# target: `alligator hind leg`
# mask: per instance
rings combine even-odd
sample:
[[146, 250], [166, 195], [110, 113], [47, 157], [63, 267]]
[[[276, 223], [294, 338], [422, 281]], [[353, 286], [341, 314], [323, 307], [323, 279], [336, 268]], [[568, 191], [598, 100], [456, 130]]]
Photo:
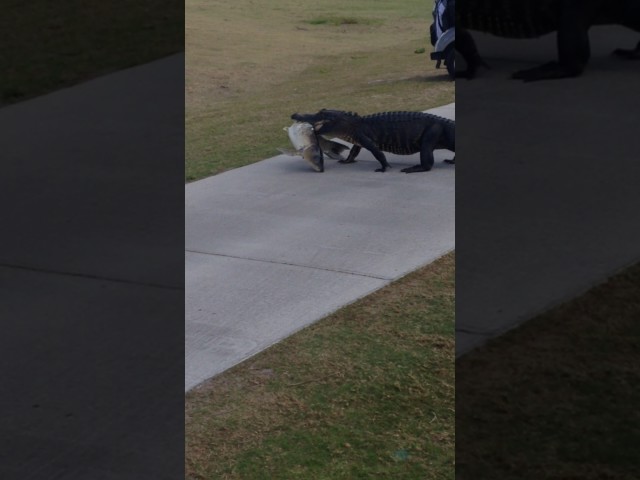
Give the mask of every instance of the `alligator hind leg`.
[[420, 155], [420, 164], [410, 167], [402, 169], [401, 171], [406, 173], [425, 172], [429, 171], [432, 169], [434, 162], [433, 150], [437, 145], [443, 132], [442, 126], [438, 124], [435, 124], [425, 131], [422, 137]]

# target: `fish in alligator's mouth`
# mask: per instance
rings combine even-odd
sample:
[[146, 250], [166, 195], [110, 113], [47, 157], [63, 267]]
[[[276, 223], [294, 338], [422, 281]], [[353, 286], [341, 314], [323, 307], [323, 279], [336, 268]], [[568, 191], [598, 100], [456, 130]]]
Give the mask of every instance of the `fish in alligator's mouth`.
[[312, 125], [306, 122], [295, 122], [289, 127], [284, 127], [295, 150], [277, 149], [282, 153], [293, 156], [300, 156], [311, 165], [314, 170], [320, 172], [324, 172], [324, 154], [333, 159], [339, 160], [343, 159], [341, 152], [348, 149], [348, 147], [340, 143], [326, 139], [316, 134]]

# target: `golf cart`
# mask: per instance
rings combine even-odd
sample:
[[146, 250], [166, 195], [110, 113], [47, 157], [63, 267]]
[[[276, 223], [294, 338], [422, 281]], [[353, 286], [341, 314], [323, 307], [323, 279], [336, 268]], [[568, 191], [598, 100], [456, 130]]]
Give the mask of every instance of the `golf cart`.
[[436, 68], [440, 68], [442, 60], [450, 77], [455, 79], [455, 0], [436, 0], [433, 12], [434, 23], [430, 27], [430, 32], [431, 42], [435, 49], [431, 54], [431, 59], [437, 61]]

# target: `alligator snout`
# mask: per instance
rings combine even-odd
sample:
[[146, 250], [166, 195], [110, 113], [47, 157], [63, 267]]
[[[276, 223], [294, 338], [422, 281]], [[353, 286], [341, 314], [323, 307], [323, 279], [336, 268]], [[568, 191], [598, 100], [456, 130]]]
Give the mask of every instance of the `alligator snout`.
[[301, 122], [306, 122], [310, 123], [310, 121], [314, 119], [315, 115], [311, 114], [305, 114], [295, 113], [291, 115], [291, 119]]

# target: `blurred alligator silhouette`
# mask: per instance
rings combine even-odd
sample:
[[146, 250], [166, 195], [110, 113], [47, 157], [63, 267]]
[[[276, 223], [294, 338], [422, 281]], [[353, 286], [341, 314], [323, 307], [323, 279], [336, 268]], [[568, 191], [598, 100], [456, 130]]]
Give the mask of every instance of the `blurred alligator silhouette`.
[[[467, 69], [456, 73], [456, 77], [473, 78], [479, 66], [487, 66], [482, 59], [468, 30], [474, 30], [508, 38], [534, 38], [553, 32], [557, 32], [558, 60], [514, 73], [513, 78], [528, 81], [574, 77], [582, 74], [590, 57], [590, 48], [588, 31], [591, 26], [613, 24], [624, 26], [640, 32], [640, 0], [457, 0], [456, 13], [457, 49], [467, 64]], [[634, 49], [616, 49], [613, 54], [626, 59], [640, 59], [640, 41]]]

